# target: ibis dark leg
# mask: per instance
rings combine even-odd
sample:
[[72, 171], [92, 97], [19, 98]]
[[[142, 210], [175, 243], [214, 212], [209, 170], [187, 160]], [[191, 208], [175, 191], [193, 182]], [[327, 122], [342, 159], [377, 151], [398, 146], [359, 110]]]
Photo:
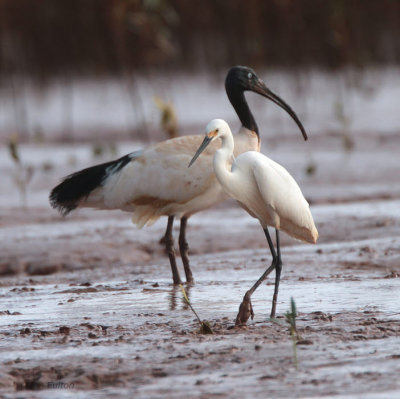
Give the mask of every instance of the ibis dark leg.
[[188, 283], [193, 283], [194, 281], [190, 267], [188, 253], [189, 248], [186, 239], [186, 237], [187, 217], [182, 217], [181, 219], [180, 230], [179, 241], [180, 253], [182, 260], [186, 277], [187, 284]]
[[179, 273], [177, 268], [175, 255], [174, 242], [172, 233], [173, 227], [174, 216], [169, 216], [168, 219], [168, 223], [166, 232], [165, 237], [165, 241], [166, 249], [170, 262], [174, 284], [181, 284], [181, 281]]
[[277, 254], [277, 258], [275, 264], [275, 274], [276, 272], [275, 281], [275, 285], [273, 297], [271, 313], [270, 317], [273, 318], [275, 317], [277, 301], [279, 286], [280, 278], [282, 267], [281, 255], [280, 248], [280, 243], [279, 232], [280, 231], [276, 230], [276, 238]]
[[253, 320], [254, 314], [251, 302], [251, 296], [258, 287], [267, 277], [275, 268], [278, 258], [269, 233], [268, 228], [264, 228], [264, 232], [268, 242], [272, 257], [272, 262], [270, 266], [257, 281], [251, 288], [251, 289], [247, 291], [239, 308], [239, 311], [236, 320], [235, 324], [238, 325], [245, 324], [251, 315], [251, 317]]

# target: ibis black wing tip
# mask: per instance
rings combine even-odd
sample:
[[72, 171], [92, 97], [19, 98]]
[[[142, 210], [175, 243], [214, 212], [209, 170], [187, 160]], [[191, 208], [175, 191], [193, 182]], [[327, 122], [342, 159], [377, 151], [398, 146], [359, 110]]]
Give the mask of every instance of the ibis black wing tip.
[[60, 200], [60, 196], [58, 190], [57, 191], [58, 187], [57, 185], [51, 192], [49, 196], [49, 202], [52, 208], [56, 209], [62, 216], [66, 216], [67, 215], [72, 211], [77, 208], [77, 204], [78, 205], [76, 201], [64, 200], [65, 201]]

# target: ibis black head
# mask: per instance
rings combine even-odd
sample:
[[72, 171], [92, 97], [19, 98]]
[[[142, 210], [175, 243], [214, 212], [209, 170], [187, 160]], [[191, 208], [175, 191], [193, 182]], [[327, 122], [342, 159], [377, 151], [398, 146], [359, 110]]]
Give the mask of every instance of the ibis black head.
[[225, 82], [225, 86], [227, 91], [234, 90], [244, 91], [249, 90], [252, 92], [257, 80], [260, 80], [253, 69], [249, 67], [245, 66], [235, 66], [230, 68], [226, 77]]
[[225, 80], [225, 86], [228, 97], [232, 105], [236, 111], [243, 125], [247, 128], [254, 131], [258, 134], [258, 128], [253, 116], [243, 95], [244, 91], [251, 91], [261, 95], [267, 98], [285, 110], [294, 120], [300, 129], [305, 140], [307, 140], [307, 135], [303, 126], [296, 114], [286, 102], [268, 88], [265, 84], [256, 74], [253, 69], [246, 66], [234, 66], [229, 70]]

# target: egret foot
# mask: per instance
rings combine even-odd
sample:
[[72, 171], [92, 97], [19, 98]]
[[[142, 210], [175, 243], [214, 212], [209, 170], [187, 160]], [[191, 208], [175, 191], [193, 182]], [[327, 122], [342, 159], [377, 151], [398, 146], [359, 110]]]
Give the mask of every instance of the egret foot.
[[246, 324], [249, 318], [249, 317], [254, 318], [254, 314], [251, 301], [249, 292], [247, 292], [244, 297], [242, 302], [240, 305], [238, 314], [236, 318], [235, 325], [238, 326]]

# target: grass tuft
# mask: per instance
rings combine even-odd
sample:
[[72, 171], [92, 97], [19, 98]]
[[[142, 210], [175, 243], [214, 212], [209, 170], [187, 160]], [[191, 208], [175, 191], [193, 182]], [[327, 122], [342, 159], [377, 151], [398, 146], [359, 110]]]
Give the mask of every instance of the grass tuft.
[[293, 361], [297, 371], [298, 369], [297, 343], [300, 339], [297, 329], [296, 323], [297, 311], [295, 301], [292, 296], [290, 302], [291, 304], [290, 309], [291, 310], [285, 313], [285, 323], [275, 318], [269, 319], [274, 323], [281, 325], [289, 324], [290, 335], [292, 339], [293, 347]]
[[290, 334], [292, 339], [293, 345], [293, 357], [295, 366], [298, 371], [298, 365], [297, 346], [297, 342], [299, 339], [296, 324], [297, 311], [295, 302], [293, 298], [293, 297], [290, 298], [291, 306], [290, 311], [286, 312], [285, 315], [285, 319], [288, 324], [289, 324]]
[[188, 305], [195, 315], [200, 325], [199, 333], [202, 334], [212, 334], [214, 333], [208, 321], [202, 321], [192, 306], [188, 298], [185, 290], [182, 284], [180, 284], [180, 287], [182, 291], [183, 297], [185, 301]]

